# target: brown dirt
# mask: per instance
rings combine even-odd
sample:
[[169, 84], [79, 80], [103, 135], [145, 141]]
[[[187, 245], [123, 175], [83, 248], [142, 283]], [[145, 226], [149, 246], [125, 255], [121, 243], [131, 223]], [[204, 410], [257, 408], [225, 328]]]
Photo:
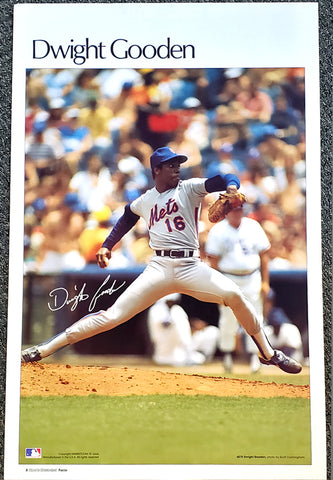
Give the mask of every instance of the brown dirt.
[[310, 398], [310, 392], [309, 385], [297, 385], [270, 383], [237, 379], [231, 379], [193, 374], [175, 373], [124, 367], [94, 366], [78, 366], [38, 363], [22, 364], [21, 375], [21, 396], [35, 395], [48, 396], [72, 395], [83, 396], [92, 394], [118, 396], [156, 394], [175, 394], [196, 395], [200, 394], [222, 396], [243, 396], [267, 398], [272, 397], [295, 397]]

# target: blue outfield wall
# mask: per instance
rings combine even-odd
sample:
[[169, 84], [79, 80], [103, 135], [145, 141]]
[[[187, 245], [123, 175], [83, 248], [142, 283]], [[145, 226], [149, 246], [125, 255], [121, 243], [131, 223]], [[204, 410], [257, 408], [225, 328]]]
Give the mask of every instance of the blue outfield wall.
[[[96, 265], [89, 265], [83, 270], [74, 272], [70, 271], [64, 272], [58, 275], [40, 275], [33, 273], [26, 274], [24, 280], [24, 303], [22, 341], [24, 345], [41, 342], [47, 339], [42, 337], [44, 332], [52, 335], [60, 332], [73, 323], [89, 313], [95, 311], [104, 310], [111, 306], [118, 297], [135, 279], [142, 271], [145, 266], [137, 266], [132, 268], [100, 270]], [[88, 354], [151, 355], [151, 348], [147, 328], [147, 309], [114, 329], [78, 343], [72, 347], [77, 353]], [[282, 307], [291, 321], [297, 325], [302, 334], [306, 355], [308, 350], [307, 341], [308, 320], [307, 297], [307, 270], [270, 271], [270, 283], [276, 294], [276, 306]], [[181, 304], [190, 317], [198, 317], [215, 326], [218, 322], [218, 308], [216, 304], [201, 302], [189, 296], [182, 295]]]

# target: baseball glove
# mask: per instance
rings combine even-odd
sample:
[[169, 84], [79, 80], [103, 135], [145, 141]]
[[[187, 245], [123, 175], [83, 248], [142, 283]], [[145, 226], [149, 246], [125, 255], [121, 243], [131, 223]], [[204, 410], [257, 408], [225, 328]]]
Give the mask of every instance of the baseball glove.
[[231, 211], [237, 208], [242, 206], [247, 200], [244, 194], [240, 192], [230, 193], [220, 193], [218, 199], [214, 202], [209, 205], [208, 212], [208, 218], [211, 223], [216, 223], [224, 219], [227, 214]]

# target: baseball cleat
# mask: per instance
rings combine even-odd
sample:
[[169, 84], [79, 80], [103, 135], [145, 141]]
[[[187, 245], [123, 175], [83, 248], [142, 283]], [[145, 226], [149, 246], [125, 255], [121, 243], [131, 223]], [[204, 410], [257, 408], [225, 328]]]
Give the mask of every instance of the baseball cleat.
[[25, 363], [34, 362], [40, 361], [42, 357], [37, 347], [35, 346], [34, 346], [22, 351], [21, 356], [21, 363]]
[[282, 352], [275, 349], [273, 357], [269, 360], [259, 357], [260, 363], [267, 365], [273, 365], [277, 366], [282, 370], [287, 373], [294, 374], [300, 373], [302, 369], [301, 364], [291, 358], [287, 356]]

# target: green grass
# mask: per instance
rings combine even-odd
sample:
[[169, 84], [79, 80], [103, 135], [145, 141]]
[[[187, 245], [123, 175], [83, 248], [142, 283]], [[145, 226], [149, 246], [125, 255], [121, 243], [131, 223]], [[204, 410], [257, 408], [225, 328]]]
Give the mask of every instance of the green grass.
[[[20, 434], [20, 463], [67, 464], [258, 464], [310, 464], [310, 400], [296, 398], [292, 399], [284, 398], [256, 399], [244, 397], [184, 396], [152, 395], [148, 396], [109, 397], [98, 396], [78, 397], [27, 397], [21, 399]], [[42, 448], [43, 459], [24, 459], [25, 448]]]

